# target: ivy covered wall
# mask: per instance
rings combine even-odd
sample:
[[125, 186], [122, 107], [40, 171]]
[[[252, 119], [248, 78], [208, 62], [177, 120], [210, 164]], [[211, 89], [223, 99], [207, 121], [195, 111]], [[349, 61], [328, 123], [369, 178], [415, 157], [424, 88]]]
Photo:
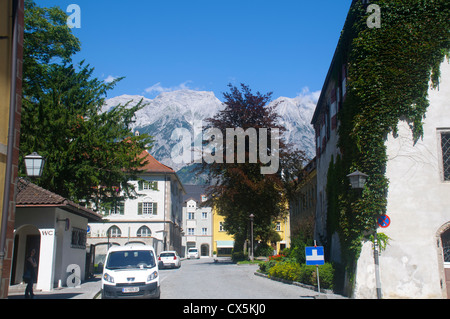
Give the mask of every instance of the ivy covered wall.
[[[379, 6], [381, 15], [381, 28], [369, 28], [367, 22], [371, 14], [360, 0], [354, 2], [351, 8], [336, 52], [330, 81], [338, 82], [341, 75], [341, 65], [347, 65], [346, 97], [338, 114], [338, 146], [341, 153], [330, 162], [327, 183], [327, 229], [328, 241], [333, 233], [338, 232], [340, 240], [342, 262], [351, 275], [360, 252], [362, 241], [376, 229], [376, 218], [381, 214], [386, 213], [387, 195], [389, 188], [389, 181], [385, 176], [387, 159], [385, 143], [388, 134], [396, 133], [399, 120], [407, 120], [412, 131], [412, 139], [417, 142], [423, 134], [422, 125], [429, 105], [428, 94], [430, 79], [434, 90], [439, 87], [439, 66], [450, 53], [450, 2], [446, 0], [382, 0], [369, 2]], [[369, 175], [365, 188], [360, 192], [350, 191], [346, 175], [356, 170], [361, 171]]]

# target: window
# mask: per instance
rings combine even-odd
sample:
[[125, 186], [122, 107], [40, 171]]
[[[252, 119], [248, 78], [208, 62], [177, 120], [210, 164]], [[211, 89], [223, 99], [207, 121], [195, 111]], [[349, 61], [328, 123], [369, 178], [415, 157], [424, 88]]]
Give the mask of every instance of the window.
[[125, 205], [124, 202], [116, 202], [109, 204], [111, 206], [105, 208], [105, 213], [103, 213], [107, 216], [108, 215], [124, 215], [124, 209]]
[[194, 230], [195, 232], [194, 228], [188, 228], [188, 234], [189, 236], [193, 236], [194, 234]]
[[151, 237], [151, 231], [147, 226], [143, 226], [139, 228], [137, 232], [137, 237]]
[[140, 191], [145, 190], [158, 190], [158, 182], [156, 181], [139, 181], [138, 184], [138, 188]]
[[207, 228], [202, 228], [202, 235], [207, 235]]
[[108, 229], [108, 237], [112, 237], [110, 238], [117, 237], [121, 237], [121, 233], [120, 229], [116, 226], [113, 226]]
[[124, 215], [124, 202], [119, 202], [118, 204], [113, 207], [112, 207], [111, 211], [111, 215]]
[[443, 234], [441, 235], [442, 245], [444, 258], [444, 262], [450, 264], [450, 230], [448, 230]]
[[277, 222], [276, 227], [276, 231], [281, 231], [281, 223], [279, 222]]
[[450, 181], [450, 131], [445, 131], [447, 132], [441, 132], [441, 140], [442, 160], [443, 180], [446, 181]]
[[220, 232], [225, 231], [223, 224], [223, 222], [220, 222], [219, 225], [219, 231], [222, 231]]
[[74, 248], [81, 249], [85, 249], [86, 247], [86, 243], [87, 231], [82, 229], [77, 228], [73, 228], [72, 230], [71, 247]]
[[143, 203], [138, 203], [138, 215], [157, 215], [157, 203], [153, 202], [141, 202]]
[[191, 220], [195, 219], [195, 214], [193, 212], [189, 212], [188, 215], [188, 219]]
[[202, 212], [202, 219], [207, 219], [207, 212]]
[[129, 251], [118, 251], [110, 253], [108, 259], [106, 263], [106, 268], [111, 269], [125, 269], [136, 268], [138, 269], [142, 267], [148, 268], [152, 268], [156, 266], [155, 257], [152, 251], [148, 250], [131, 250]]

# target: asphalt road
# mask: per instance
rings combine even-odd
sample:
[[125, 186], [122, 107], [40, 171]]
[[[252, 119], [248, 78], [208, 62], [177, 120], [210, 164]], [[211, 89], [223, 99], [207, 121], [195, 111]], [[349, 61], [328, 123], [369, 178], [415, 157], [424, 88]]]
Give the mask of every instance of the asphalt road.
[[177, 269], [160, 269], [161, 299], [287, 299], [314, 298], [318, 293], [314, 291], [296, 286], [282, 283], [257, 276], [253, 274], [259, 267], [255, 265], [238, 265], [223, 261], [215, 263], [213, 258], [203, 258], [195, 260], [183, 260], [181, 268]]

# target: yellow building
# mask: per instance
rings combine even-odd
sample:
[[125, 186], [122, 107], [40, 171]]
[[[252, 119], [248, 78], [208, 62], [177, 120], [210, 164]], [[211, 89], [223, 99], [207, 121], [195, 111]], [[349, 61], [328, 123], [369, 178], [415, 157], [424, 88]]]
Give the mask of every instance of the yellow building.
[[276, 229], [275, 229], [278, 233], [280, 235], [281, 241], [277, 242], [276, 245], [276, 253], [280, 253], [283, 249], [291, 247], [290, 246], [290, 222], [289, 215], [284, 218], [280, 219], [276, 224]]
[[20, 119], [21, 108], [23, 33], [23, 0], [1, 0], [0, 5], [0, 218], [1, 222], [0, 235], [0, 299], [7, 297], [9, 284], [14, 236], [14, 216], [15, 209], [14, 200], [15, 184], [18, 174], [18, 166], [17, 168], [19, 149]]
[[231, 256], [232, 250], [234, 246], [234, 238], [226, 232], [223, 226], [224, 221], [224, 217], [218, 214], [216, 208], [213, 208], [213, 254], [219, 257]]
[[[226, 232], [223, 226], [224, 221], [224, 217], [219, 215], [214, 207], [213, 210], [213, 250], [217, 255], [218, 257], [222, 257], [231, 256], [232, 250], [234, 246], [234, 238]], [[275, 225], [275, 231], [280, 235], [281, 241], [277, 242], [274, 248], [276, 254], [280, 252], [285, 248], [290, 248], [290, 235], [289, 216], [285, 216], [287, 217], [279, 220]]]

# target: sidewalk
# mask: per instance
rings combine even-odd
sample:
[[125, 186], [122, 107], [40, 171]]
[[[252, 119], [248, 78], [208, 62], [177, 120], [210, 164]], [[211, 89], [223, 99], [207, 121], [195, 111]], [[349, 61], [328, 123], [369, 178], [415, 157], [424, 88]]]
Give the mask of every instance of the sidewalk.
[[[63, 288], [56, 288], [49, 292], [45, 292], [34, 289], [35, 299], [95, 299], [99, 298], [99, 294], [101, 290], [101, 277], [97, 277], [85, 282], [81, 284], [81, 287], [77, 288], [61, 287]], [[9, 289], [8, 299], [24, 299], [26, 284], [20, 284], [18, 285], [10, 286]]]

